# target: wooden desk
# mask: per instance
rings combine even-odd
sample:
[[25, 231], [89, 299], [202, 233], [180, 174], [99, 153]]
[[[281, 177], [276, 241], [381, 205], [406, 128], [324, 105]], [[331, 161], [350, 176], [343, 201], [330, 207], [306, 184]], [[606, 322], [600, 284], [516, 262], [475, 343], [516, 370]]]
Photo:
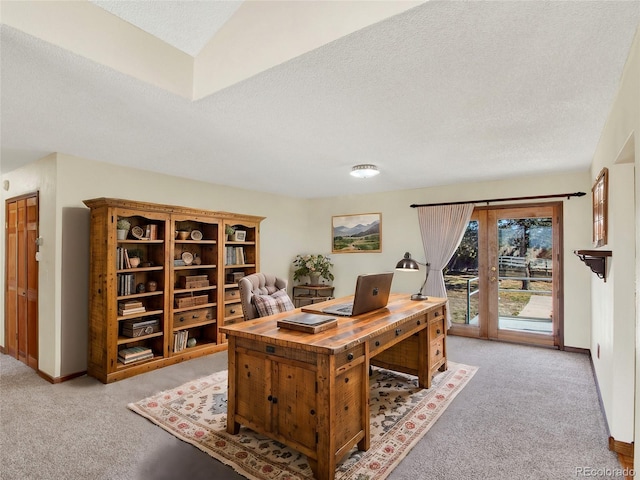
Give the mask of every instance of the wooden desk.
[[[373, 364], [418, 376], [419, 386], [430, 388], [432, 375], [439, 369], [446, 370], [445, 299], [432, 298], [428, 301], [411, 301], [408, 294], [392, 294], [386, 308], [355, 317], [339, 318], [338, 327], [315, 334], [277, 328], [276, 321], [302, 310], [297, 310], [220, 328], [228, 336], [229, 376], [227, 431], [236, 435], [242, 425], [287, 445], [306, 455], [316, 478], [320, 480], [334, 479], [336, 463], [356, 444], [360, 450], [369, 450], [369, 365]], [[304, 311], [316, 311], [330, 304], [346, 302], [348, 297], [306, 307]]]

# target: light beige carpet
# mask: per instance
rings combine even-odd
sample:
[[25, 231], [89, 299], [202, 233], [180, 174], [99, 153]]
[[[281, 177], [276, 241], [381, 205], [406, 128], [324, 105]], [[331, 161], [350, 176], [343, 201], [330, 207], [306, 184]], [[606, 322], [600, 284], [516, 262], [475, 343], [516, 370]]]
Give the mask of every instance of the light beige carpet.
[[[226, 415], [227, 371], [222, 371], [128, 405], [131, 410], [147, 418], [170, 433], [202, 450], [251, 480], [289, 480], [314, 478], [305, 456], [279, 443], [243, 427], [237, 436], [226, 433]], [[336, 479], [383, 480], [420, 439], [424, 436], [455, 397], [476, 373], [477, 367], [449, 362], [448, 370], [435, 376], [430, 389], [418, 389], [416, 377], [376, 368], [370, 379], [371, 448], [365, 452], [353, 449], [339, 465], [336, 471]]]

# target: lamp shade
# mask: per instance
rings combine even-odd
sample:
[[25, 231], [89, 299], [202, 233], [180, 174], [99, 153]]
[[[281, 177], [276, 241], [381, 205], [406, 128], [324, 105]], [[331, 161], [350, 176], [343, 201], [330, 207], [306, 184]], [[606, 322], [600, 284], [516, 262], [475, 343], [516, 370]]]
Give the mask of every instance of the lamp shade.
[[[420, 267], [419, 266], [420, 263], [415, 260], [411, 258], [411, 254], [408, 252], [406, 252], [403, 258], [396, 265], [396, 270], [418, 272]], [[421, 265], [425, 265], [425, 279], [421, 286], [419, 291], [415, 294], [411, 295], [411, 300], [421, 301], [428, 300], [428, 298], [423, 292], [425, 287], [427, 283], [429, 272], [430, 263], [424, 263]]]
[[411, 258], [411, 254], [408, 252], [406, 252], [403, 258], [397, 263], [396, 268], [398, 270], [408, 270], [419, 271], [419, 264], [415, 260]]

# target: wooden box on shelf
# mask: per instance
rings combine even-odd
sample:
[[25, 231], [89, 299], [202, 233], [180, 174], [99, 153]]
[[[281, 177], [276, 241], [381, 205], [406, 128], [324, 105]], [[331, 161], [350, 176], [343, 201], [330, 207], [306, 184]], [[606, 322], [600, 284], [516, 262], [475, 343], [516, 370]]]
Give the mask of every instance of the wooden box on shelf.
[[139, 337], [155, 333], [160, 331], [160, 322], [158, 318], [145, 319], [143, 318], [138, 318], [134, 319], [129, 319], [121, 322], [121, 327], [122, 329], [121, 334], [126, 337]]
[[179, 283], [180, 288], [189, 289], [209, 286], [209, 280], [207, 274], [203, 275], [180, 276]]
[[201, 305], [208, 303], [208, 295], [193, 295], [193, 293], [188, 293], [186, 294], [177, 294], [175, 297], [175, 306], [180, 309], [190, 307]]

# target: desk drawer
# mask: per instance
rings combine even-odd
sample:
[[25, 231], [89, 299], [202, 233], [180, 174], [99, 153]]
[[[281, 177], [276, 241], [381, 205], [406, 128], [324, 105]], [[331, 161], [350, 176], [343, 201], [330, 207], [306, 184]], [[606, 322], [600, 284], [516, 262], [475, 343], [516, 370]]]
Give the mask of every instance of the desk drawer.
[[436, 364], [444, 358], [444, 347], [445, 341], [443, 336], [430, 342], [430, 361], [431, 359], [430, 365]]
[[173, 319], [173, 327], [178, 328], [193, 324], [209, 321], [215, 319], [215, 315], [212, 306], [207, 308], [187, 311], [174, 314]]
[[240, 337], [236, 337], [236, 352], [252, 352], [251, 355], [258, 355], [263, 358], [272, 360], [276, 359], [286, 363], [285, 360], [290, 360], [307, 363], [311, 365], [309, 368], [315, 370], [317, 363], [317, 355], [313, 352], [296, 348], [292, 348], [270, 344], [263, 342]]
[[429, 339], [433, 340], [445, 334], [444, 325], [444, 316], [437, 319], [430, 322], [429, 329]]
[[444, 306], [442, 306], [428, 313], [428, 320], [430, 323], [437, 320], [442, 319], [444, 318], [444, 314], [445, 310]]
[[336, 354], [336, 367], [339, 367], [348, 363], [359, 360], [360, 357], [364, 357], [364, 344], [360, 344], [353, 347], [343, 352]]
[[422, 319], [419, 326], [416, 320], [411, 322], [412, 323], [407, 322], [394, 329], [384, 332], [372, 338], [369, 342], [369, 350], [372, 357], [378, 352], [387, 348], [396, 343], [399, 339], [420, 331], [424, 326], [424, 322]]

